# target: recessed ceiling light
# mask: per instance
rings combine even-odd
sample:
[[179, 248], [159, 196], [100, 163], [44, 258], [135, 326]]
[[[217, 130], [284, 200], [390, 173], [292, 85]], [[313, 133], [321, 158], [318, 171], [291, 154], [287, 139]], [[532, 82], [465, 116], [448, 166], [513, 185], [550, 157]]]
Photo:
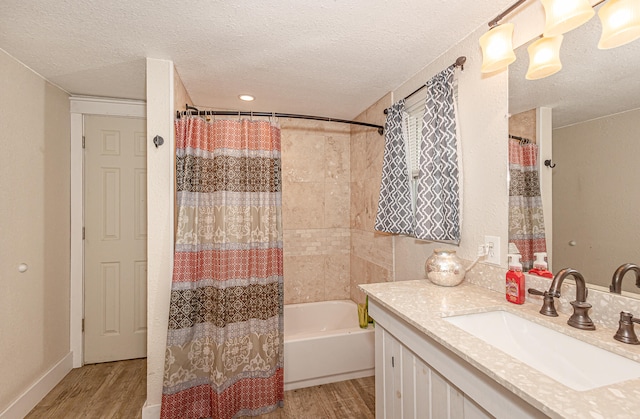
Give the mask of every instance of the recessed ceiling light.
[[253, 101], [255, 99], [254, 96], [252, 96], [247, 94], [243, 94], [238, 96], [239, 98], [240, 99], [244, 101]]

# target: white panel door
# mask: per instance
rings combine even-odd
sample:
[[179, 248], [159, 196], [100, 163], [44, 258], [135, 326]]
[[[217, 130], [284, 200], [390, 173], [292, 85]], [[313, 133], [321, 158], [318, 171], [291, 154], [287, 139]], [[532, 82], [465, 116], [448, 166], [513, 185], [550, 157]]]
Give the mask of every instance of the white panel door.
[[103, 116], [85, 116], [84, 122], [85, 138], [85, 249], [84, 285], [85, 289], [84, 363], [94, 363], [146, 357], [146, 299], [146, 242], [147, 238], [146, 201], [146, 125], [145, 119]]

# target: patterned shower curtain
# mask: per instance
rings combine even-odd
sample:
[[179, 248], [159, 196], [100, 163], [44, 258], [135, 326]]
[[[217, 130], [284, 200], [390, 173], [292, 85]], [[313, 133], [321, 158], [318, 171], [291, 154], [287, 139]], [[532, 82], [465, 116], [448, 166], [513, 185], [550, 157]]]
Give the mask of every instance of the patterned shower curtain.
[[454, 84], [455, 66], [449, 66], [426, 83], [428, 91], [423, 122], [422, 140], [420, 148], [420, 162], [416, 202], [416, 215], [415, 238], [433, 241], [452, 241], [456, 243], [460, 242], [460, 229], [461, 221], [459, 156], [457, 134], [457, 121], [454, 92]]
[[253, 416], [269, 412], [283, 405], [283, 269], [281, 211], [280, 129], [266, 121], [224, 120], [208, 122], [197, 116], [176, 120], [176, 149], [178, 217], [161, 413], [161, 418], [228, 418], [244, 415]]
[[538, 156], [538, 145], [530, 143], [524, 144], [514, 139], [509, 139], [509, 242], [515, 244], [521, 254], [521, 261], [525, 272], [533, 267], [534, 253], [539, 252], [546, 252], [546, 244], [543, 213], [537, 160]]
[[404, 99], [390, 106], [387, 112], [387, 116], [385, 124], [385, 142], [383, 158], [383, 164], [378, 209], [375, 224], [375, 230], [391, 233], [413, 235], [413, 220], [414, 220], [405, 140], [403, 131]]

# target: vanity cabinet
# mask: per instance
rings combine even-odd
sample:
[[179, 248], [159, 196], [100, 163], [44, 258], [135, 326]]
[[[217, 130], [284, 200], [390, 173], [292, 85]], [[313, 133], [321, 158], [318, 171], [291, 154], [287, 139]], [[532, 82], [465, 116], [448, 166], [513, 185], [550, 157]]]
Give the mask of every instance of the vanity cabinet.
[[375, 337], [375, 363], [376, 419], [431, 418], [435, 419], [450, 418], [474, 419], [479, 418], [543, 418], [545, 415], [449, 350], [370, 298], [369, 303], [369, 313], [376, 322]]
[[376, 393], [376, 418], [491, 418], [489, 414], [432, 368], [427, 363], [401, 343], [391, 333], [380, 327], [376, 332], [376, 352], [381, 354], [382, 369], [380, 386], [376, 376], [376, 390], [382, 390]]

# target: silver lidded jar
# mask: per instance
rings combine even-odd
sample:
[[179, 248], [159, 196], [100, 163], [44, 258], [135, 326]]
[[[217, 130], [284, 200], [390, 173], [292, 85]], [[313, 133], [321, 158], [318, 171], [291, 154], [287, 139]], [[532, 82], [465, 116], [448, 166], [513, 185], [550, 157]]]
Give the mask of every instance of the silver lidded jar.
[[459, 285], [464, 279], [466, 272], [462, 261], [456, 254], [456, 250], [440, 249], [436, 249], [433, 253], [427, 260], [425, 264], [425, 270], [427, 278], [433, 283], [440, 286], [446, 286], [450, 287]]

